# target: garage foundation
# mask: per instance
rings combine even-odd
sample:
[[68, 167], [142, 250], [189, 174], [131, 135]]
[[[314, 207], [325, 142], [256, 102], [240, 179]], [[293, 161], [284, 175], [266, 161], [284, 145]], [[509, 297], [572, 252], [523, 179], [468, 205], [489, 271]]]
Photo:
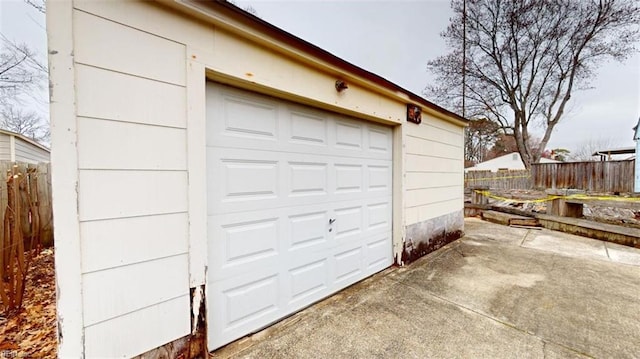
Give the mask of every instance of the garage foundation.
[[402, 264], [406, 265], [427, 254], [432, 252], [457, 239], [461, 238], [464, 234], [464, 211], [457, 211], [448, 214], [427, 220], [407, 226], [406, 231], [406, 238], [403, 247]]

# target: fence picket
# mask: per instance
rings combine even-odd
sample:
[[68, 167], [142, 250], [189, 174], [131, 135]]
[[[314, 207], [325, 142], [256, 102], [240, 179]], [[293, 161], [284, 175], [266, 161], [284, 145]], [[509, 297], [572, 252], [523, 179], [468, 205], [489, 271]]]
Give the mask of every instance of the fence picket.
[[524, 170], [509, 170], [496, 172], [486, 171], [470, 171], [465, 174], [465, 187], [486, 187], [496, 189], [529, 189], [532, 187], [530, 171]]
[[0, 173], [3, 179], [0, 183], [0, 292], [1, 308], [8, 309], [15, 308], [21, 305], [25, 282], [31, 259], [34, 253], [33, 249], [39, 250], [42, 245], [49, 246], [53, 244], [51, 197], [49, 164], [30, 165], [22, 163], [0, 162]]

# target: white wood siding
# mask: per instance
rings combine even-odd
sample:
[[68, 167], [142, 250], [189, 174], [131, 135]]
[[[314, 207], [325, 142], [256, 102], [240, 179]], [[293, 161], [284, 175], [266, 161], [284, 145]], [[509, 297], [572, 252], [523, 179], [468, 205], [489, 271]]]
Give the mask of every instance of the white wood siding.
[[0, 133], [0, 160], [7, 160], [7, 161], [11, 160], [11, 159], [10, 136], [6, 134], [2, 133]]
[[79, 184], [78, 193], [80, 229], [82, 241], [82, 287], [84, 308], [85, 348], [87, 357], [128, 357], [142, 353], [188, 334], [190, 330], [188, 235], [187, 161], [185, 68], [186, 58], [184, 45], [76, 9], [73, 13], [75, 44]]
[[180, 323], [176, 319], [176, 313], [180, 314], [184, 313], [184, 296], [164, 301], [112, 319], [96, 325], [90, 326], [85, 329], [84, 353], [86, 358], [107, 358], [130, 357], [147, 350], [144, 348], [154, 348], [174, 340], [177, 335], [182, 332]]
[[423, 123], [418, 126], [411, 124], [406, 125], [406, 136], [405, 191], [406, 195], [404, 200], [405, 212], [405, 225], [409, 225], [450, 213], [461, 210], [463, 203], [463, 150], [464, 136], [462, 127], [423, 114]]
[[15, 137], [15, 160], [18, 162], [34, 163], [45, 162], [50, 162], [50, 154], [49, 152], [30, 143], [20, 138]]

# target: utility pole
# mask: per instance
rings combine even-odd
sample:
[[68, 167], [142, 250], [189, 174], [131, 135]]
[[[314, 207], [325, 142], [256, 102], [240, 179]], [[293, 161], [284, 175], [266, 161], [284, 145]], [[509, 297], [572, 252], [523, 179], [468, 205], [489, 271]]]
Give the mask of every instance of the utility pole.
[[635, 163], [635, 177], [634, 192], [640, 193], [640, 117], [638, 123], [634, 128], [634, 141], [636, 142]]
[[462, 19], [463, 29], [463, 35], [462, 44], [463, 48], [462, 61], [462, 118], [466, 118], [465, 108], [466, 90], [466, 0], [462, 0], [463, 2], [463, 15]]

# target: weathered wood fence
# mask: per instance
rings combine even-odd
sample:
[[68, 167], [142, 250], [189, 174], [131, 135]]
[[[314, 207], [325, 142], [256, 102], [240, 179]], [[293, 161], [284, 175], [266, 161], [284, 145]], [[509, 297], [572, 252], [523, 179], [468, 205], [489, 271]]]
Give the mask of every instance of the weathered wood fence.
[[497, 172], [485, 171], [470, 171], [465, 174], [465, 188], [476, 187], [483, 187], [495, 189], [528, 189], [532, 188], [532, 184], [531, 180], [530, 171], [526, 170], [510, 170]]
[[470, 171], [465, 174], [465, 187], [487, 187], [493, 189], [559, 189], [564, 188], [584, 190], [590, 192], [618, 192], [625, 193], [634, 191], [634, 181], [635, 161], [613, 161], [595, 162], [572, 162], [536, 164], [532, 165], [531, 171], [523, 170], [516, 170], [492, 172], [488, 171]]
[[532, 165], [532, 179], [534, 188], [552, 188], [550, 189], [563, 188], [578, 189], [590, 192], [634, 192], [634, 175], [635, 161], [599, 161], [597, 162], [583, 162], [549, 163]]
[[21, 306], [27, 275], [32, 257], [42, 246], [50, 246], [53, 242], [50, 169], [49, 164], [40, 164], [36, 165], [6, 162], [0, 162], [0, 222], [0, 308], [7, 310], [15, 309]]

